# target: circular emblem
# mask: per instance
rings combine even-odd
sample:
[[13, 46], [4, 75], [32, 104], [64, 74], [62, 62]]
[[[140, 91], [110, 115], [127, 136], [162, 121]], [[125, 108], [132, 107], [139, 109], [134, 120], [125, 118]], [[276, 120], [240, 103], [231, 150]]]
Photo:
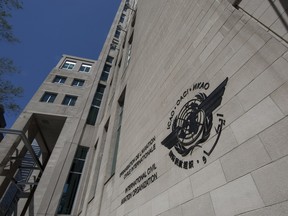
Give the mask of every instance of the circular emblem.
[[[210, 136], [213, 125], [213, 112], [221, 103], [222, 99], [228, 79], [227, 77], [208, 97], [204, 92], [196, 94], [194, 98], [185, 103], [180, 109], [179, 113], [175, 113], [176, 108], [181, 105], [181, 101], [192, 91], [192, 88], [187, 89], [176, 103], [175, 109], [171, 111], [167, 129], [171, 131], [165, 139], [160, 143], [170, 150], [169, 156], [174, 163], [178, 166], [186, 169], [194, 167], [194, 160], [199, 164], [201, 159], [188, 160], [188, 161], [182, 159], [182, 158], [192, 154], [195, 148], [202, 148], [205, 141], [207, 141]], [[225, 124], [225, 121], [222, 114], [217, 114], [219, 122], [217, 127], [215, 127], [216, 137], [214, 144], [205, 150], [203, 149], [202, 160], [204, 164], [207, 162], [207, 158], [213, 151], [220, 137], [222, 129]], [[193, 85], [193, 90], [198, 89], [203, 89], [207, 90], [209, 86], [209, 83], [198, 83]], [[182, 157], [178, 158], [177, 154], [178, 154]], [[175, 148], [176, 152], [171, 151]]]
[[206, 115], [205, 111], [198, 106], [207, 98], [206, 93], [201, 93], [197, 95], [196, 94], [196, 98], [189, 101], [183, 106], [179, 113], [175, 118], [173, 122], [172, 129], [176, 134], [178, 141], [175, 148], [180, 155], [185, 156], [192, 152], [195, 147], [201, 147], [200, 144], [207, 140], [209, 137], [212, 126], [213, 117], [212, 114]]

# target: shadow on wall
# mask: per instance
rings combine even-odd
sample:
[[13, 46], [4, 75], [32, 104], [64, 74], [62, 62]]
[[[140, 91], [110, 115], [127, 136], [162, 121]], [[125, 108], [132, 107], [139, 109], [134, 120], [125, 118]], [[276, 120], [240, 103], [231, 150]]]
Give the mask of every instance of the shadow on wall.
[[[271, 6], [274, 10], [278, 16], [282, 23], [288, 32], [288, 24], [286, 20], [285, 20], [283, 16], [280, 12], [278, 8], [277, 8], [275, 4], [272, 0], [268, 0]], [[279, 0], [286, 14], [288, 15], [288, 1], [286, 0]]]
[[[1, 103], [0, 105], [0, 128], [4, 128], [6, 127], [6, 123], [4, 115], [5, 111], [4, 112], [4, 107]], [[1, 132], [0, 135], [0, 143], [4, 137], [4, 136]]]

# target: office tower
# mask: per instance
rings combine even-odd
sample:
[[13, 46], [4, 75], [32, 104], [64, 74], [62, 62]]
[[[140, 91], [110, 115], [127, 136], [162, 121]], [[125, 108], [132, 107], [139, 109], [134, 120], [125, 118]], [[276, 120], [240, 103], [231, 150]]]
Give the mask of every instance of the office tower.
[[[1, 198], [10, 184], [19, 185], [14, 176], [22, 166], [21, 160], [28, 150], [36, 164], [29, 167], [33, 171], [25, 185], [25, 198], [20, 197], [18, 206], [37, 215], [69, 215], [134, 216], [201, 215], [210, 216], [241, 215], [245, 216], [266, 215], [286, 215], [288, 210], [288, 164], [287, 127], [288, 99], [287, 4], [283, 1], [180, 0], [140, 0], [122, 2], [116, 15], [99, 58], [94, 60], [65, 55], [50, 73], [1, 143], [0, 148], [1, 179], [0, 192]], [[37, 143], [41, 150], [41, 155], [34, 154], [30, 143]]]

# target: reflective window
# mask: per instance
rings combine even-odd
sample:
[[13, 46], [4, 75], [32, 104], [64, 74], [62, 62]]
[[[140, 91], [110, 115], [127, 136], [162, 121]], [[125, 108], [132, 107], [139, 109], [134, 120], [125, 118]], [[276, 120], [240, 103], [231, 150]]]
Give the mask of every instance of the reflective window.
[[108, 81], [106, 80], [108, 79], [111, 68], [111, 66], [107, 64], [105, 64], [101, 75], [100, 80], [104, 81]]
[[119, 22], [122, 23], [124, 22], [125, 18], [126, 15], [122, 13], [120, 18]]
[[84, 85], [84, 82], [86, 81], [79, 79], [74, 79], [72, 82], [72, 86], [79, 86], [79, 87]]
[[89, 72], [92, 66], [87, 64], [82, 64], [79, 71], [82, 72]]
[[75, 62], [69, 61], [64, 61], [66, 62], [62, 65], [62, 69], [65, 69], [72, 70], [76, 64]]
[[108, 55], [106, 59], [106, 62], [111, 63], [111, 65], [114, 59], [113, 57]]
[[75, 105], [77, 98], [77, 96], [65, 95], [65, 96], [62, 102], [62, 105], [73, 106]]
[[40, 100], [40, 102], [53, 103], [57, 95], [56, 93], [46, 92], [45, 92]]
[[69, 174], [65, 184], [59, 204], [57, 213], [60, 214], [70, 214], [72, 210], [73, 205], [76, 195], [79, 183], [80, 183], [81, 175], [84, 167], [85, 161], [87, 155], [88, 149], [87, 147], [79, 146], [78, 146]]
[[55, 76], [54, 80], [53, 78], [53, 83], [61, 83], [61, 84], [65, 83], [66, 79], [66, 77], [60, 76], [56, 75], [58, 76]]
[[100, 84], [99, 84], [93, 99], [92, 103], [87, 119], [86, 123], [90, 125], [95, 125], [97, 118], [101, 103], [105, 89], [105, 86]]
[[114, 35], [115, 38], [119, 39], [121, 32], [119, 29], [117, 29]]

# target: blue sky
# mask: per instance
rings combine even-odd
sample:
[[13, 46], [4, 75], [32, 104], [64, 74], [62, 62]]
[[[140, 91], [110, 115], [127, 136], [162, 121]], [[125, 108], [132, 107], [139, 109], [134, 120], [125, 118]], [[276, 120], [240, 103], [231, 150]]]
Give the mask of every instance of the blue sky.
[[[15, 85], [22, 86], [24, 90], [24, 95], [21, 99], [16, 98], [16, 102], [23, 108], [24, 108], [48, 74], [61, 58], [63, 54], [78, 56], [91, 59], [97, 59], [105, 40], [115, 15], [120, 4], [121, 0], [83, 0], [79, 1], [73, 0], [29, 0], [24, 2], [22, 10], [12, 11], [12, 17], [9, 21], [13, 26], [15, 36], [20, 39], [20, 43], [11, 44], [4, 42], [0, 42], [0, 56], [12, 58], [17, 67], [21, 70], [20, 74], [9, 76]], [[17, 115], [6, 112], [5, 116], [7, 123], [7, 128], [10, 128], [16, 119]]]

